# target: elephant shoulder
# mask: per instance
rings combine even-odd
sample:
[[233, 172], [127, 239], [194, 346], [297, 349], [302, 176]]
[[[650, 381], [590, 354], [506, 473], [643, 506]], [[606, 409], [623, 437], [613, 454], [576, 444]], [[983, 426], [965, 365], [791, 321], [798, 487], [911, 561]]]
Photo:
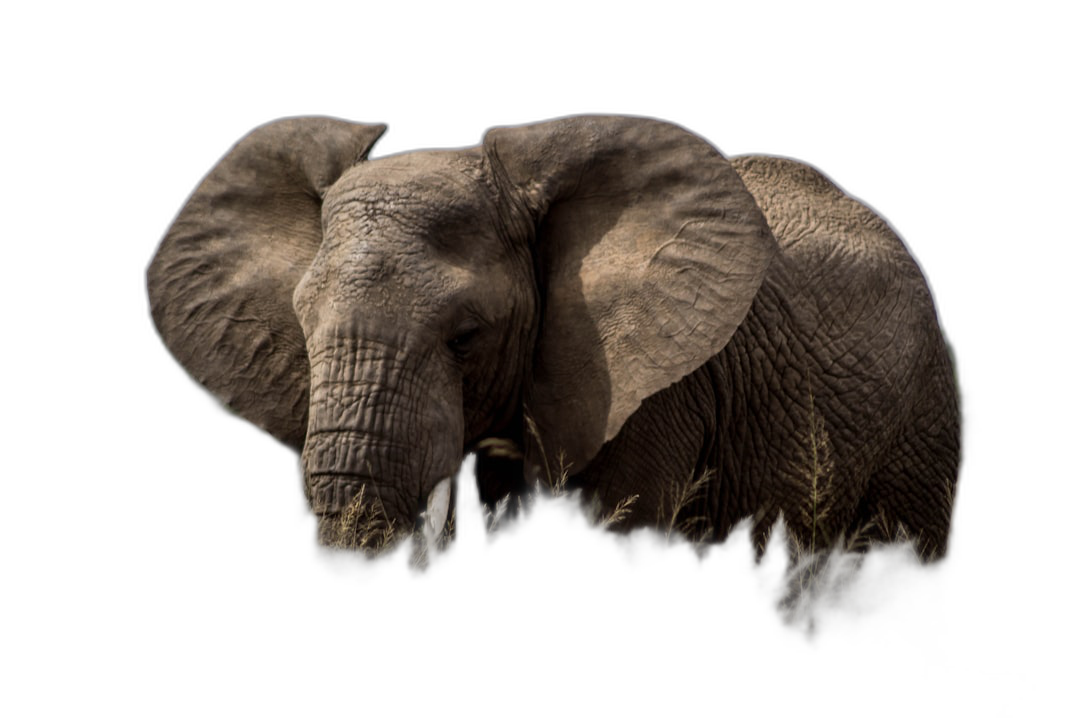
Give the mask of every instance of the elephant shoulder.
[[[883, 342], [892, 354], [898, 346], [907, 348], [913, 358], [924, 352], [920, 342], [931, 340], [926, 329], [936, 327], [936, 317], [929, 289], [922, 272], [898, 235], [874, 210], [850, 196], [815, 167], [787, 158], [767, 156], [745, 156], [732, 159], [735, 169], [760, 206], [783, 252], [787, 294], [814, 319], [805, 321], [807, 325], [823, 323], [855, 353]], [[900, 370], [901, 362], [889, 370]]]
[[910, 258], [900, 238], [880, 216], [865, 204], [850, 196], [818, 169], [806, 163], [783, 157], [752, 155], [732, 159], [733, 165], [761, 209], [774, 235], [785, 254], [799, 260], [810, 261], [816, 258], [823, 261], [838, 255], [846, 256], [848, 260], [904, 262]]
[[934, 311], [927, 284], [917, 263], [897, 233], [873, 209], [847, 194], [823, 173], [810, 165], [788, 158], [769, 156], [743, 156], [732, 159], [735, 169], [758, 203], [794, 274], [802, 278], [802, 284], [818, 303], [840, 304], [842, 298], [859, 298], [865, 302], [879, 303], [882, 309], [889, 307], [903, 308], [906, 319], [923, 324], [934, 317]]

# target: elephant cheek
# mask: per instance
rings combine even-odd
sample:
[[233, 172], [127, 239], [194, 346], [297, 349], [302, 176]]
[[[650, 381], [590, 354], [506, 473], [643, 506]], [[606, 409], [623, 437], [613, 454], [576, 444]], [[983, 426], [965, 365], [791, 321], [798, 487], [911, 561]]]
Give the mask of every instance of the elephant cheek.
[[404, 354], [367, 349], [366, 343], [337, 341], [333, 352], [324, 350], [312, 364], [312, 391], [308, 431], [302, 457], [306, 492], [313, 509], [319, 516], [319, 538], [326, 544], [376, 551], [423, 525], [428, 533], [441, 532], [448, 511], [444, 493], [462, 458], [463, 424], [459, 390], [456, 404], [438, 374]]

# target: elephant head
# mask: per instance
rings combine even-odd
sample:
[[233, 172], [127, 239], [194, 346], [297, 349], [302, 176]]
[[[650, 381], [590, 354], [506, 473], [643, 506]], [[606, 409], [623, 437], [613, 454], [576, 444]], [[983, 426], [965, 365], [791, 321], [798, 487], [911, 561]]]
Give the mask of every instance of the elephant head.
[[406, 529], [432, 504], [438, 527], [445, 516], [445, 479], [455, 475], [464, 454], [485, 438], [509, 435], [527, 412], [538, 434], [530, 452], [562, 453], [569, 468], [584, 468], [647, 397], [684, 377], [724, 347], [748, 310], [777, 247], [761, 213], [729, 162], [703, 139], [664, 121], [627, 117], [574, 117], [527, 126], [492, 129], [480, 146], [456, 150], [412, 152], [368, 161], [367, 154], [385, 127], [321, 118], [292, 118], [257, 128], [225, 155], [193, 193], [170, 228], [147, 272], [153, 318], [166, 344], [192, 375], [238, 413], [302, 452], [306, 493], [326, 529], [360, 496], [377, 500], [390, 523]]

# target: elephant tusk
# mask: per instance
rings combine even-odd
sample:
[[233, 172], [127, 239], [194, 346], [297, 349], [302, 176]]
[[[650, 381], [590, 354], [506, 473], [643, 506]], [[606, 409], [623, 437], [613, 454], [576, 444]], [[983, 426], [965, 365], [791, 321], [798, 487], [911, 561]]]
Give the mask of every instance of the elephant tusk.
[[428, 547], [432, 546], [443, 532], [448, 517], [451, 493], [451, 477], [446, 477], [439, 481], [428, 496], [425, 512], [422, 514], [423, 520], [423, 532], [425, 541]]
[[476, 488], [476, 457], [472, 452], [461, 464], [461, 473], [458, 477], [458, 497], [457, 546], [467, 548], [467, 552], [484, 546], [484, 539], [487, 534], [487, 520], [484, 516], [484, 510], [480, 503], [480, 495]]

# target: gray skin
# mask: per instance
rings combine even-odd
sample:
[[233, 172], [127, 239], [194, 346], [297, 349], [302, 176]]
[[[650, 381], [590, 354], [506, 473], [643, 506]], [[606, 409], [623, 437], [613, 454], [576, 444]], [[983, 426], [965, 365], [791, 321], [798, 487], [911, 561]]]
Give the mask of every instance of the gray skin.
[[558, 475], [558, 463], [604, 516], [626, 507], [615, 527], [672, 526], [700, 539], [722, 539], [743, 518], [752, 518], [759, 549], [782, 514], [796, 548], [813, 550], [911, 538], [924, 559], [945, 553], [960, 456], [956, 380], [928, 289], [915, 261], [884, 221], [805, 164], [770, 156], [726, 159], [705, 141], [677, 126], [639, 117], [579, 117], [489, 131], [479, 147], [366, 159], [383, 127], [321, 118], [290, 118], [258, 128], [223, 157], [183, 207], [147, 271], [152, 314], [164, 341], [187, 369], [231, 408], [302, 452], [305, 487], [325, 542], [340, 541], [342, 519], [361, 498], [397, 529], [412, 528], [468, 452], [488, 444], [521, 449], [523, 458], [479, 454], [477, 471], [481, 497], [488, 505], [527, 491], [528, 477]]

